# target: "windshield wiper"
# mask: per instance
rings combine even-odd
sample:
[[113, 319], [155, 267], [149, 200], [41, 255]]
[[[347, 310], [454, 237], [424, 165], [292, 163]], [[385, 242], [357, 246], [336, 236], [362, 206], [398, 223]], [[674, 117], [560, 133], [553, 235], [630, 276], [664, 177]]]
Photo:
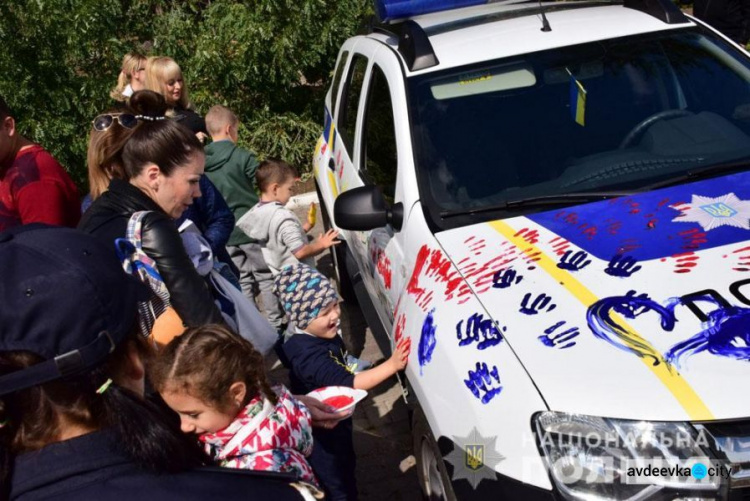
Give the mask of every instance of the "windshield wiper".
[[557, 206], [561, 204], [572, 204], [591, 201], [596, 201], [625, 196], [630, 196], [634, 192], [619, 192], [608, 191], [604, 192], [588, 192], [546, 195], [506, 201], [496, 205], [472, 208], [453, 211], [440, 211], [440, 217], [444, 219], [464, 215], [472, 215], [490, 212], [514, 210], [532, 206]]
[[708, 178], [724, 173], [733, 171], [743, 167], [750, 167], [750, 160], [746, 159], [745, 160], [713, 165], [708, 167], [696, 170], [691, 170], [678, 175], [643, 187], [638, 191], [648, 191], [664, 187], [681, 184], [685, 182]]

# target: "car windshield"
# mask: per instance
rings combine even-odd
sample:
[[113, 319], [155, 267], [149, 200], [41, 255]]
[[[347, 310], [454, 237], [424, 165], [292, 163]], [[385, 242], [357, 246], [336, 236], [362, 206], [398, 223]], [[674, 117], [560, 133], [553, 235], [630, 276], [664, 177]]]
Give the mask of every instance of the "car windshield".
[[693, 28], [571, 46], [414, 77], [409, 82], [411, 112], [421, 197], [436, 227], [444, 229], [493, 218], [508, 217], [549, 208], [557, 204], [584, 203], [588, 192], [602, 196], [634, 192], [661, 185], [712, 166], [725, 165], [741, 170], [750, 156], [750, 64], [745, 53], [706, 31]]

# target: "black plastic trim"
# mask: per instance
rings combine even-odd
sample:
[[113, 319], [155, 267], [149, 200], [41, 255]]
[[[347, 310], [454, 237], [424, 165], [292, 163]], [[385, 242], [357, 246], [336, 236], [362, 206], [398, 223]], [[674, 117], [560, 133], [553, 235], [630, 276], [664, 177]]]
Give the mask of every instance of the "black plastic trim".
[[401, 24], [401, 31], [399, 39], [398, 50], [403, 57], [410, 71], [416, 71], [436, 66], [440, 63], [439, 62], [428, 36], [419, 24], [411, 20], [407, 20]]
[[670, 0], [624, 0], [623, 5], [624, 7], [640, 11], [652, 16], [668, 24], [679, 24], [690, 23], [690, 21], [678, 7]]

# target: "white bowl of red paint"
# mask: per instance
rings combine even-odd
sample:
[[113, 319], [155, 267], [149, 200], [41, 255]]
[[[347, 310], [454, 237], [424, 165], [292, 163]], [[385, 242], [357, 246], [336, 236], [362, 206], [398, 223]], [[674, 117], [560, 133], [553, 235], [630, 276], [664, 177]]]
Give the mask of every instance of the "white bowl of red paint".
[[328, 405], [336, 410], [336, 412], [349, 411], [353, 411], [356, 404], [367, 396], [367, 391], [343, 386], [329, 386], [314, 390], [306, 395]]

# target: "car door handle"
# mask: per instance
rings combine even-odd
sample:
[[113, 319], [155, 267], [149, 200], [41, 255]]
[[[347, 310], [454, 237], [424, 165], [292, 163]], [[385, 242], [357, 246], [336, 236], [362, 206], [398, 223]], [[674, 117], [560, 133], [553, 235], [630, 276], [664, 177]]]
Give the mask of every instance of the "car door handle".
[[335, 163], [333, 158], [330, 158], [328, 164], [328, 168], [333, 171], [335, 172]]

